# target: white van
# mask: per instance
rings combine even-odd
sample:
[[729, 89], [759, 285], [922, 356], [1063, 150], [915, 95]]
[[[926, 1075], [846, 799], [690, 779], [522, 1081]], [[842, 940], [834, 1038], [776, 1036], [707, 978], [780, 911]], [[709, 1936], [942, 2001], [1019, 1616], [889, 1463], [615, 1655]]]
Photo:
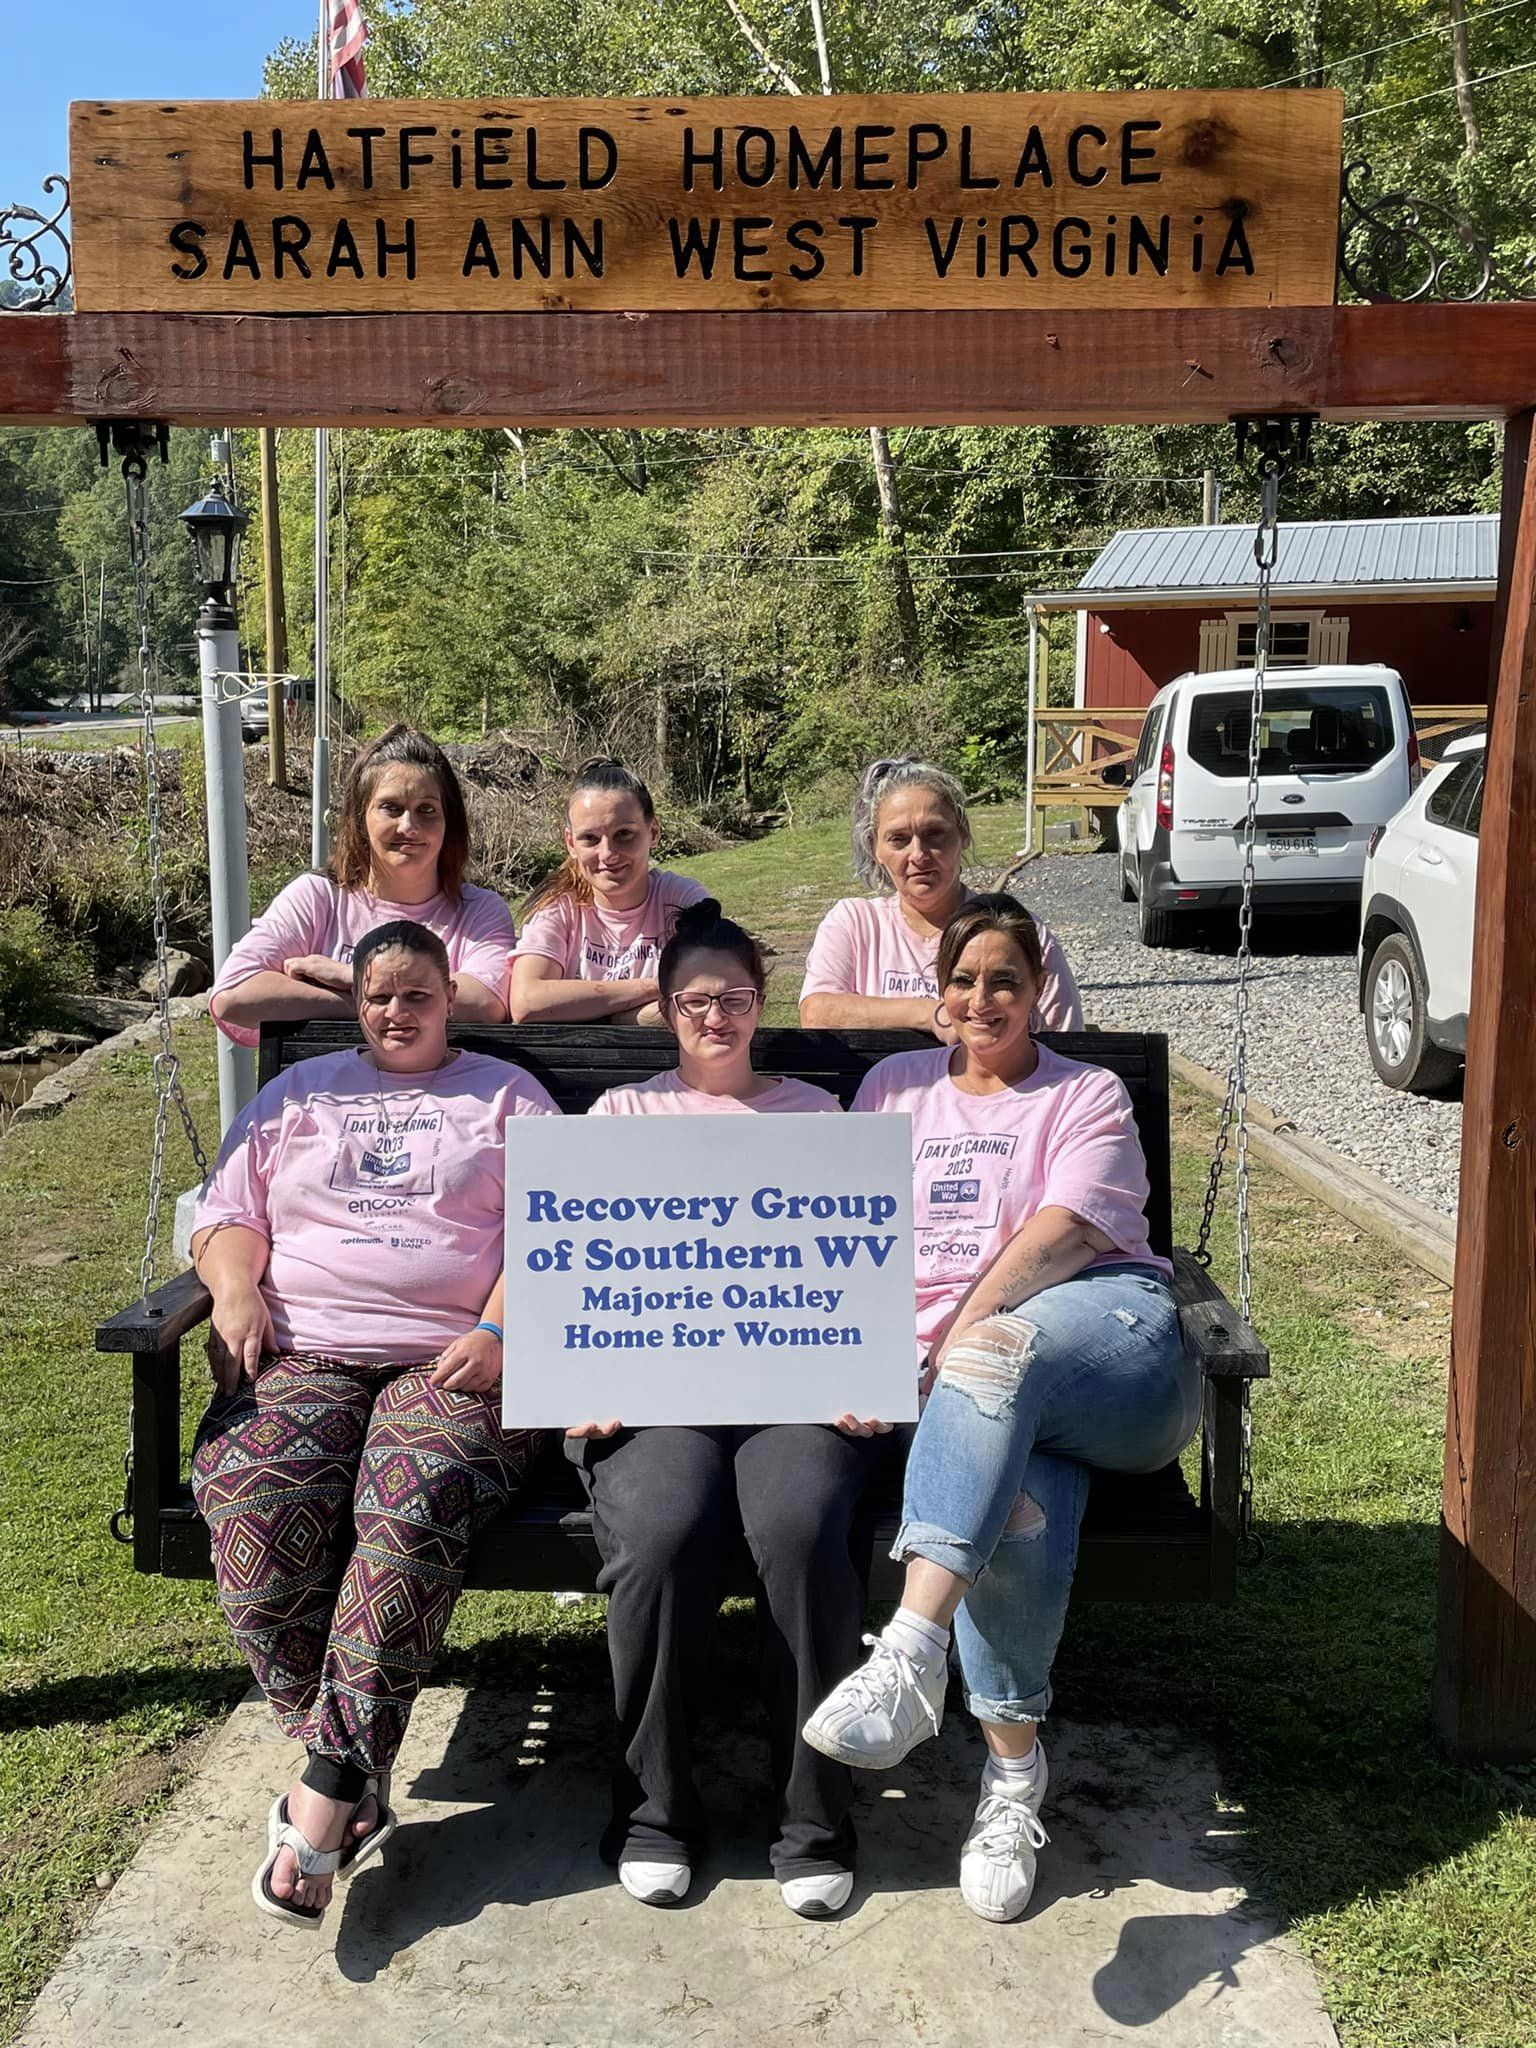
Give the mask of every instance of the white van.
[[[1314, 908], [1358, 902], [1370, 834], [1402, 806], [1419, 779], [1418, 751], [1410, 704], [1400, 675], [1382, 665], [1287, 667], [1267, 675], [1262, 723], [1255, 849], [1254, 907]], [[1251, 669], [1184, 675], [1158, 692], [1149, 708], [1134, 760], [1109, 778], [1128, 790], [1117, 814], [1122, 900], [1139, 903], [1139, 937], [1150, 947], [1174, 941], [1179, 912], [1235, 907], [1240, 901], [1253, 677]]]

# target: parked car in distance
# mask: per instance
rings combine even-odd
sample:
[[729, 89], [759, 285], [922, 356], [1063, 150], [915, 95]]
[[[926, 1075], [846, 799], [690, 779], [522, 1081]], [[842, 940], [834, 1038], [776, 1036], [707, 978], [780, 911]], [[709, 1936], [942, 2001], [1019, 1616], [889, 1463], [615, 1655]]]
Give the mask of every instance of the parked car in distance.
[[[269, 705], [267, 688], [259, 685], [246, 690], [240, 697], [240, 718], [242, 739], [249, 741], [265, 736], [269, 728]], [[300, 710], [313, 713], [316, 701], [316, 688], [313, 678], [289, 677], [283, 679], [285, 709], [290, 720]]]
[[[1370, 833], [1400, 808], [1418, 781], [1418, 749], [1408, 696], [1398, 672], [1379, 665], [1328, 665], [1270, 671], [1261, 722], [1254, 892], [1255, 908], [1314, 909], [1357, 901]], [[1182, 914], [1237, 906], [1241, 898], [1253, 673], [1239, 669], [1181, 676], [1158, 692], [1148, 710], [1134, 759], [1106, 777], [1127, 790], [1116, 816], [1122, 900], [1139, 904], [1139, 937], [1152, 948], [1173, 944]]]
[[1358, 991], [1371, 1061], [1381, 1079], [1394, 1088], [1427, 1091], [1451, 1081], [1466, 1055], [1479, 832], [1485, 769], [1485, 736], [1457, 741], [1404, 807], [1370, 838], [1363, 886]]

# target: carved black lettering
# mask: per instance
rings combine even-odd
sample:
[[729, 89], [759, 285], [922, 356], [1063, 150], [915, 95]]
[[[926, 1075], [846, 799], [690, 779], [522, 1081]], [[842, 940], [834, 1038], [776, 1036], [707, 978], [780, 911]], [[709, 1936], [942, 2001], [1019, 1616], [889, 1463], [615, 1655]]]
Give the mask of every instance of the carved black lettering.
[[1013, 262], [1019, 262], [1031, 278], [1039, 275], [1032, 253], [1038, 241], [1038, 225], [1031, 215], [1007, 215], [999, 222], [999, 275], [1006, 278]]
[[271, 167], [273, 189], [283, 189], [283, 137], [281, 131], [275, 128], [271, 131], [273, 148], [269, 155], [255, 151], [253, 131], [244, 131], [242, 139], [242, 174], [245, 190], [255, 189], [255, 170], [262, 165]]
[[683, 190], [692, 192], [695, 188], [695, 172], [702, 167], [708, 171], [710, 188], [717, 192], [723, 189], [724, 177], [724, 151], [722, 130], [718, 127], [711, 131], [708, 146], [702, 150], [696, 148], [693, 127], [685, 127], [683, 135], [681, 170]]
[[312, 128], [308, 132], [303, 154], [295, 179], [295, 189], [302, 190], [312, 181], [322, 182], [327, 190], [335, 190], [335, 180], [322, 139], [318, 131]]
[[511, 188], [512, 178], [493, 176], [494, 170], [509, 163], [510, 157], [505, 145], [516, 132], [508, 127], [478, 127], [474, 132], [474, 189], [479, 190], [497, 190]]
[[349, 222], [343, 216], [336, 224], [326, 265], [326, 277], [334, 277], [341, 269], [347, 269], [360, 281], [365, 275], [362, 260]]
[[176, 262], [170, 265], [171, 274], [179, 279], [192, 280], [203, 276], [209, 267], [201, 245], [206, 230], [202, 224], [190, 221], [176, 223], [168, 237], [170, 246], [180, 254], [192, 258], [191, 266]]
[[856, 124], [854, 131], [854, 189], [859, 190], [895, 190], [894, 178], [875, 176], [873, 167], [890, 163], [890, 152], [873, 146], [879, 141], [894, 138], [895, 127], [881, 124]]
[[748, 260], [765, 257], [768, 253], [768, 245], [761, 241], [747, 241], [748, 234], [757, 234], [772, 228], [772, 217], [749, 217], [737, 216], [732, 223], [732, 253], [733, 275], [740, 281], [761, 282], [770, 281], [773, 276], [773, 268], [748, 268]]
[[836, 224], [849, 230], [852, 236], [852, 247], [850, 261], [850, 273], [854, 278], [864, 274], [864, 238], [866, 233], [874, 230], [878, 226], [877, 218], [872, 216], [839, 216]]
[[303, 220], [295, 216], [276, 216], [272, 222], [272, 234], [274, 261], [273, 276], [279, 280], [284, 276], [286, 263], [291, 260], [301, 276], [308, 280], [312, 273], [303, 253], [311, 240], [311, 230]]
[[1079, 217], [1063, 216], [1055, 225], [1052, 238], [1052, 267], [1058, 275], [1068, 278], [1082, 277], [1092, 265], [1092, 245], [1087, 239], [1079, 239], [1068, 243], [1068, 237], [1074, 230], [1079, 237], [1085, 238], [1091, 233], [1089, 223]]
[[667, 223], [676, 276], [685, 278], [695, 261], [704, 280], [712, 278], [718, 251], [720, 224], [718, 218], [709, 219], [707, 226], [696, 217], [690, 217], [685, 224], [671, 217]]
[[592, 277], [601, 278], [604, 272], [604, 224], [601, 218], [595, 218], [591, 225], [591, 241], [586, 239], [577, 223], [567, 220], [564, 224], [564, 274], [568, 280], [576, 275], [576, 259], [578, 255]]
[[347, 128], [347, 137], [358, 140], [360, 157], [360, 183], [363, 190], [371, 190], [375, 180], [373, 156], [373, 143], [386, 135], [385, 127], [365, 125]]
[[261, 273], [249, 232], [243, 219], [237, 219], [232, 223], [223, 270], [224, 280], [229, 281], [237, 269], [246, 271], [253, 280], [260, 280]]
[[974, 169], [972, 161], [973, 132], [969, 124], [962, 125], [959, 158], [959, 181], [962, 188], [978, 190], [993, 189], [1000, 183], [997, 177], [978, 174]]
[[482, 270], [493, 279], [499, 277], [500, 270], [492, 239], [483, 218], [477, 217], [473, 223], [468, 237], [461, 273], [466, 278]]
[[1164, 215], [1157, 220], [1157, 232], [1155, 238], [1146, 221], [1140, 216], [1131, 216], [1127, 254], [1127, 271], [1133, 276], [1138, 274], [1141, 259], [1145, 257], [1159, 277], [1167, 275], [1169, 256], [1170, 216]]
[[405, 275], [408, 281], [416, 277], [416, 244], [414, 219], [408, 217], [403, 224], [403, 240], [392, 244], [387, 238], [387, 226], [383, 219], [376, 221], [376, 241], [377, 269], [380, 279], [389, 275], [389, 258], [394, 255], [405, 256]]
[[914, 123], [908, 131], [906, 189], [915, 190], [919, 182], [923, 165], [940, 160], [948, 151], [948, 132], [938, 123]]
[[1083, 124], [1069, 132], [1067, 147], [1068, 173], [1073, 182], [1079, 186], [1090, 187], [1101, 183], [1107, 176], [1107, 166], [1102, 163], [1092, 170], [1084, 170], [1081, 154], [1084, 143], [1090, 141], [1102, 148], [1107, 144], [1107, 136], [1103, 130], [1092, 124]]
[[1154, 160], [1157, 154], [1156, 148], [1136, 146], [1134, 139], [1137, 135], [1161, 133], [1162, 124], [1158, 120], [1123, 123], [1121, 134], [1120, 180], [1123, 185], [1161, 182], [1161, 171], [1137, 171], [1132, 167], [1136, 162]]
[[777, 167], [777, 140], [772, 131], [762, 127], [748, 126], [738, 130], [735, 155], [736, 173], [739, 181], [751, 189], [759, 189], [773, 182]]
[[416, 138], [427, 138], [437, 135], [436, 127], [429, 125], [406, 125], [399, 130], [399, 161], [400, 187], [402, 191], [410, 190], [412, 169], [423, 168], [435, 161], [435, 152], [414, 150], [411, 145]]
[[947, 242], [941, 247], [936, 221], [926, 217], [923, 224], [936, 272], [941, 279], [947, 276], [957, 253], [959, 240], [964, 224], [963, 219], [955, 218], [950, 223]]
[[1239, 269], [1251, 276], [1256, 272], [1252, 254], [1246, 235], [1242, 214], [1238, 213], [1231, 218], [1216, 266], [1216, 274], [1219, 278], [1230, 269]]
[[1054, 177], [1043, 135], [1037, 124], [1029, 129], [1013, 181], [1015, 188], [1019, 187], [1031, 176], [1039, 178], [1043, 189], [1050, 189], [1054, 183]]
[[[808, 263], [790, 262], [787, 267], [789, 276], [804, 281], [820, 276], [825, 267], [825, 256], [818, 243], [824, 231], [820, 221], [807, 218], [791, 222], [786, 231], [786, 241], [790, 248], [809, 259]], [[806, 241], [807, 236], [815, 237], [815, 241]]]
[[525, 219], [515, 218], [511, 226], [512, 249], [512, 273], [515, 279], [523, 278], [525, 257], [541, 277], [548, 279], [551, 273], [551, 222], [547, 216], [541, 216], [536, 223], [536, 234]]
[[1201, 229], [1204, 215], [1196, 214], [1193, 218], [1193, 230], [1191, 248], [1191, 274], [1200, 274], [1203, 269], [1204, 239]]
[[606, 187], [616, 174], [619, 153], [615, 139], [606, 129], [594, 126], [582, 126], [578, 133], [578, 183], [582, 190], [599, 190]]
[[819, 156], [813, 156], [799, 126], [792, 126], [787, 139], [786, 156], [787, 184], [792, 191], [803, 188], [818, 189], [826, 181], [834, 190], [841, 189], [843, 180], [842, 160], [843, 136], [841, 126], [834, 126], [825, 139]]
[[530, 124], [525, 135], [526, 167], [526, 181], [530, 190], [552, 191], [565, 189], [569, 181], [563, 177], [548, 178], [540, 175], [538, 167], [538, 129]]

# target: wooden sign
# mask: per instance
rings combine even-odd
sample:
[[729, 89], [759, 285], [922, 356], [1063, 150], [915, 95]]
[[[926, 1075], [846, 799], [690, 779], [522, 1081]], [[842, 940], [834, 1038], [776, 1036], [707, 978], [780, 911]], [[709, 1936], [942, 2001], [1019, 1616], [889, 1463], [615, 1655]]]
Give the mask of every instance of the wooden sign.
[[828, 310], [1322, 305], [1334, 299], [1343, 99], [1335, 92], [1190, 91], [693, 100], [76, 103], [71, 110], [71, 180], [76, 303], [81, 311], [272, 312], [747, 309]]

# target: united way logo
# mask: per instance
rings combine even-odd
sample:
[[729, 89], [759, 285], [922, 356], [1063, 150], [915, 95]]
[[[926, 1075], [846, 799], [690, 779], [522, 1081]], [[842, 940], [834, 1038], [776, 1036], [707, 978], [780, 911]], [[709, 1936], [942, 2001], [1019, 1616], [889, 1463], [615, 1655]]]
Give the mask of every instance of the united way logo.
[[980, 1183], [977, 1178], [947, 1181], [935, 1181], [930, 1188], [930, 1206], [934, 1209], [954, 1209], [976, 1203], [980, 1197]]
[[411, 1166], [411, 1153], [405, 1151], [392, 1158], [386, 1158], [375, 1152], [364, 1149], [362, 1156], [362, 1171], [365, 1176], [383, 1179], [399, 1178], [409, 1173]]

